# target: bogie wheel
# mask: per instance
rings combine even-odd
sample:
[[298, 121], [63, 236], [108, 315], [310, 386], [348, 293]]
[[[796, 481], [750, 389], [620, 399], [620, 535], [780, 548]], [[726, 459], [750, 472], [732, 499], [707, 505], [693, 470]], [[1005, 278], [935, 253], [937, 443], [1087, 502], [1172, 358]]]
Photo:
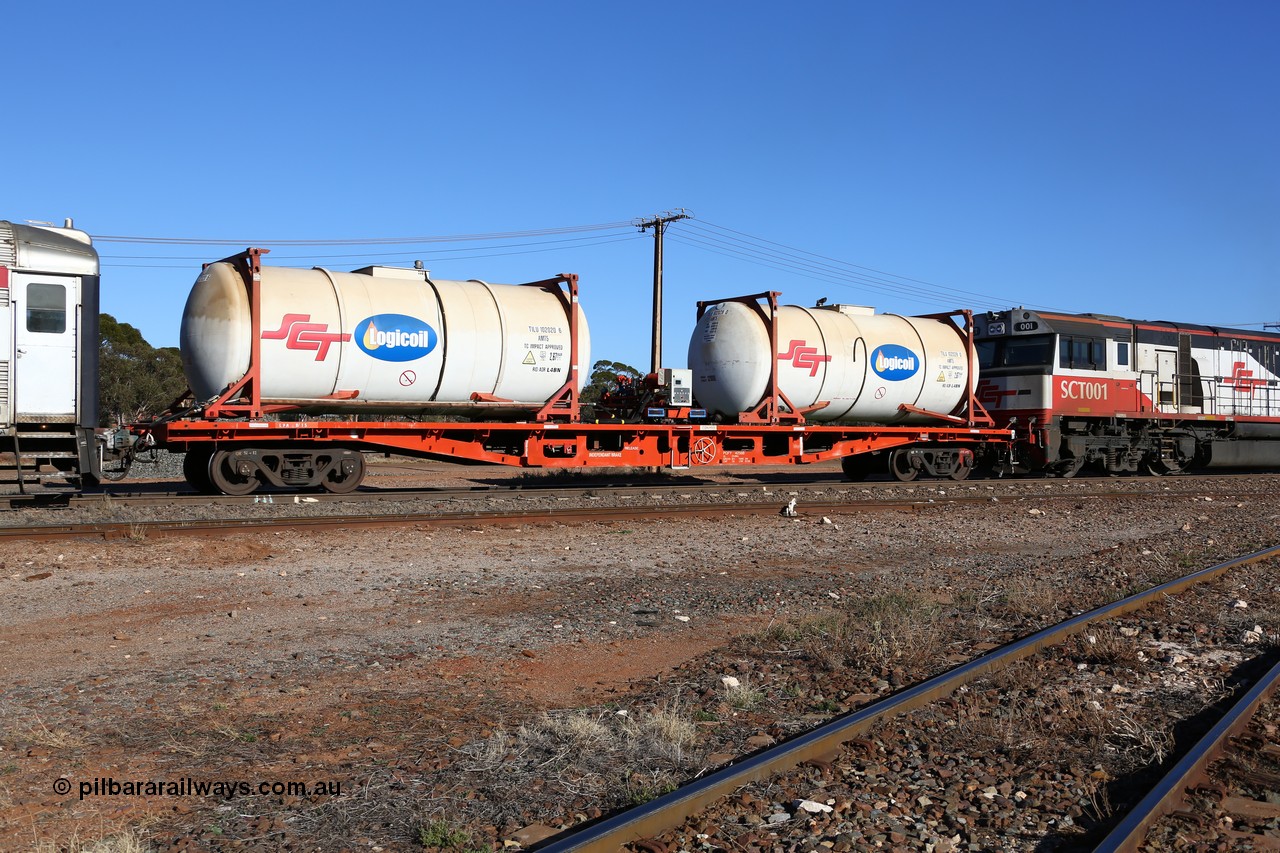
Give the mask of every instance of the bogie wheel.
[[850, 481], [863, 481], [872, 473], [874, 453], [866, 453], [842, 457], [841, 462], [842, 471]]
[[949, 476], [953, 481], [962, 481], [968, 479], [973, 470], [972, 465], [960, 464], [955, 469]]
[[909, 451], [897, 450], [891, 454], [889, 465], [891, 472], [897, 480], [904, 482], [914, 481], [919, 475], [919, 469], [912, 467], [910, 458]]
[[213, 451], [206, 449], [193, 449], [186, 452], [183, 462], [183, 473], [187, 483], [199, 493], [204, 494], [211, 494], [217, 491], [209, 477], [209, 464]]
[[1077, 457], [1066, 461], [1057, 470], [1057, 474], [1060, 478], [1067, 479], [1073, 478], [1082, 470], [1084, 463], [1084, 458]]
[[330, 493], [343, 494], [352, 492], [360, 485], [366, 472], [366, 465], [363, 453], [355, 453], [349, 456], [342, 457], [337, 463], [334, 470], [330, 471], [322, 482], [323, 488]]
[[233, 463], [233, 455], [231, 451], [220, 450], [213, 453], [208, 466], [209, 478], [214, 489], [228, 495], [236, 496], [250, 494], [259, 486], [260, 482], [255, 473], [241, 473]]
[[1163, 457], [1145, 459], [1142, 465], [1142, 470], [1149, 475], [1156, 476], [1172, 475], [1181, 473], [1182, 467], [1178, 461]]

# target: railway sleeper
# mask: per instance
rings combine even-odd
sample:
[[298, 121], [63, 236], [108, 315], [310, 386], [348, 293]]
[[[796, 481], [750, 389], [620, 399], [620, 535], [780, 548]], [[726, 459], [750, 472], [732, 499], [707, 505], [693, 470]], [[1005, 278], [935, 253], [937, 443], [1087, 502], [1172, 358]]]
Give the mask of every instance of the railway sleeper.
[[332, 493], [349, 493], [359, 486], [366, 472], [366, 464], [362, 452], [340, 447], [277, 449], [273, 448], [199, 449], [190, 450], [184, 464], [184, 474], [189, 484], [199, 492], [233, 495], [250, 494], [263, 485], [296, 490], [321, 488]]

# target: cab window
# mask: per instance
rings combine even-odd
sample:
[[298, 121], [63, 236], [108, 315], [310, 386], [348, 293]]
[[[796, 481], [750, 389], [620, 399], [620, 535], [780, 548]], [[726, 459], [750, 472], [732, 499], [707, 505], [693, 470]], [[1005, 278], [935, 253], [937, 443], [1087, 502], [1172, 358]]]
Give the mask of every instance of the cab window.
[[1050, 367], [1052, 362], [1053, 342], [1052, 336], [1042, 335], [1020, 337], [994, 338], [977, 341], [976, 346], [980, 368], [1019, 367]]
[[27, 306], [26, 313], [26, 329], [31, 332], [60, 334], [66, 331], [66, 287], [62, 285], [33, 283], [26, 287]]
[[1064, 368], [1079, 369], [1104, 370], [1106, 366], [1105, 343], [1103, 339], [1064, 336], [1060, 338], [1059, 365]]

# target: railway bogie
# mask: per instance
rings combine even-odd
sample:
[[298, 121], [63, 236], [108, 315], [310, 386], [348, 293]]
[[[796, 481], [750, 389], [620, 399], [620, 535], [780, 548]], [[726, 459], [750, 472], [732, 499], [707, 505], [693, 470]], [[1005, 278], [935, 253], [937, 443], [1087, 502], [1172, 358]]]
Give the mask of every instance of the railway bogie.
[[290, 490], [322, 489], [329, 492], [343, 494], [353, 491], [362, 483], [367, 468], [364, 456], [360, 451], [339, 447], [311, 448], [293, 445], [276, 448], [264, 447], [196, 448], [188, 452], [184, 462], [184, 476], [192, 487], [201, 492], [241, 495], [250, 494], [264, 486]]

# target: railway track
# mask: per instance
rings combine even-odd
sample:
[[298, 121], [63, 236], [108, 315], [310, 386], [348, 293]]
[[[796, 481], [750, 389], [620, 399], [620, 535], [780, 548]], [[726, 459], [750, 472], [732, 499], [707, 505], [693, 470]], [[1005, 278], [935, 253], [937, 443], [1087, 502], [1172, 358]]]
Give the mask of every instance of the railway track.
[[[210, 519], [148, 519], [0, 526], [0, 540], [85, 538], [124, 539], [157, 538], [170, 535], [217, 535], [231, 531], [350, 528], [400, 526], [516, 525], [538, 523], [578, 523], [591, 521], [778, 514], [798, 486], [770, 493], [767, 501], [749, 500], [762, 492], [720, 485], [695, 487], [681, 486], [658, 490], [645, 486], [622, 486], [607, 490], [608, 497], [621, 500], [664, 495], [669, 499], [648, 507], [632, 504], [582, 505], [587, 501], [601, 498], [599, 487], [547, 488], [529, 492], [500, 489], [389, 490], [385, 493], [360, 493], [360, 498], [376, 503], [430, 502], [430, 508], [411, 512], [381, 511], [311, 515], [288, 514], [289, 509], [323, 502], [323, 497], [288, 494], [235, 497], [182, 494], [103, 496], [80, 496], [84, 507], [102, 506], [106, 501], [141, 507], [253, 506], [278, 510], [269, 516]], [[818, 520], [824, 515], [897, 511], [912, 512], [939, 505], [987, 504], [993, 501], [1052, 502], [1108, 501], [1141, 497], [1141, 493], [1100, 489], [1087, 491], [1028, 493], [1002, 496], [930, 494], [903, 498], [867, 499], [861, 490], [841, 489], [851, 500], [804, 500], [798, 515]], [[571, 507], [538, 506], [511, 510], [440, 509], [441, 502], [482, 500], [486, 498], [574, 501]], [[1160, 491], [1160, 499], [1198, 497], [1200, 491]], [[346, 495], [328, 497], [345, 506], [357, 498]], [[1234, 500], [1248, 495], [1218, 495], [1216, 500]], [[671, 498], [687, 500], [696, 496], [704, 500], [674, 503]]]
[[[1229, 475], [1177, 478], [1136, 476], [1119, 479], [1108, 477], [1082, 477], [1069, 480], [982, 480], [955, 482], [944, 480], [901, 483], [891, 480], [851, 481], [839, 472], [815, 472], [804, 475], [765, 473], [728, 482], [651, 481], [592, 479], [574, 484], [513, 478], [509, 482], [454, 486], [389, 486], [365, 485], [348, 494], [264, 490], [243, 496], [198, 494], [178, 480], [108, 485], [81, 493], [56, 490], [0, 495], [0, 502], [15, 510], [50, 508], [95, 508], [109, 503], [124, 506], [242, 506], [384, 502], [427, 500], [454, 501], [491, 497], [570, 499], [586, 496], [646, 496], [661, 494], [716, 496], [732, 493], [817, 489], [860, 495], [868, 492], [950, 494], [954, 500], [962, 490], [998, 491], [1002, 494], [1021, 489], [1028, 498], [1042, 499], [1067, 494], [1088, 497], [1111, 497], [1140, 493], [1159, 484], [1161, 495], [1176, 497], [1203, 494], [1207, 483], [1240, 481]], [[429, 479], [429, 475], [410, 470], [410, 478]], [[1249, 474], [1248, 480], [1257, 482], [1259, 475]]]
[[[1267, 717], [1276, 720], [1275, 692], [1280, 683], [1280, 662], [1264, 672], [1225, 712], [1217, 723], [1153, 786], [1151, 792], [1128, 814], [1096, 849], [1098, 853], [1129, 853], [1140, 849], [1160, 819], [1171, 815], [1200, 829], [1219, 827], [1234, 846], [1280, 849], [1280, 837], [1263, 834], [1268, 824], [1280, 819], [1280, 807], [1268, 793], [1274, 793], [1280, 784], [1280, 741], [1275, 724], [1257, 719], [1259, 710], [1269, 703]], [[1173, 847], [1187, 842], [1175, 828], [1167, 828], [1155, 845]], [[1251, 795], [1257, 791], [1265, 792], [1262, 799]], [[1215, 761], [1220, 765], [1216, 774], [1211, 772]], [[1251, 831], [1240, 831], [1242, 825]]]
[[[1194, 587], [1217, 579], [1236, 568], [1280, 555], [1279, 545], [1203, 569], [1079, 615], [1014, 642], [764, 750], [748, 755], [650, 802], [547, 840], [535, 848], [543, 853], [567, 853], [571, 851], [613, 851], [630, 844], [641, 850], [665, 851], [681, 847], [669, 845], [667, 835], [747, 785], [768, 780], [806, 764], [829, 769], [841, 751], [900, 714], [935, 703], [983, 678], [1082, 633], [1092, 625], [1139, 611]], [[1240, 731], [1259, 702], [1273, 690], [1280, 667], [1274, 667], [1239, 704], [1239, 716], [1222, 722], [1161, 781], [1148, 799], [1137, 805], [1099, 850], [1136, 850], [1154, 819], [1177, 808], [1181, 794], [1192, 780], [1202, 779], [1208, 758], [1220, 752], [1228, 734]], [[802, 808], [830, 812], [832, 808], [822, 803], [810, 803]], [[1280, 811], [1265, 802], [1252, 808], [1270, 813]], [[1270, 754], [1280, 755], [1280, 747], [1273, 747]]]

